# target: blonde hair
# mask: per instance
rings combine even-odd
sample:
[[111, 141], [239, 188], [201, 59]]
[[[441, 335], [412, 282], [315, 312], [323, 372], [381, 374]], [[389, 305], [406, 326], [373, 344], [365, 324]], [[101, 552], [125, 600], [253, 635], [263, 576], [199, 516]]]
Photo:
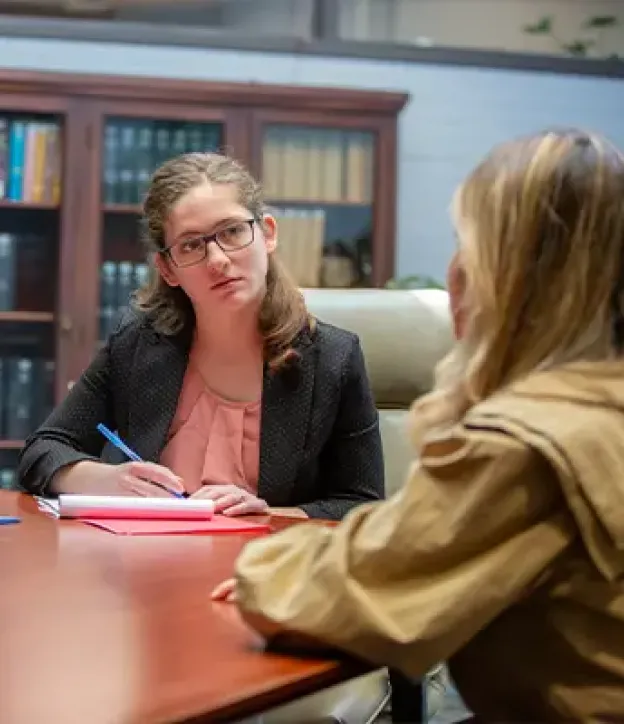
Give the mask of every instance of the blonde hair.
[[[135, 295], [134, 303], [139, 310], [149, 315], [156, 330], [165, 335], [175, 335], [187, 325], [195, 323], [194, 311], [187, 295], [178, 287], [172, 287], [165, 282], [154, 263], [154, 256], [166, 250], [164, 226], [170, 212], [179, 199], [196, 186], [206, 183], [233, 185], [237, 188], [239, 201], [261, 224], [265, 208], [261, 187], [243, 165], [231, 157], [215, 153], [189, 153], [167, 160], [153, 175], [143, 206], [143, 240], [150, 266], [149, 280]], [[259, 330], [264, 341], [264, 357], [272, 369], [279, 368], [297, 356], [292, 347], [300, 332], [314, 329], [314, 322], [307, 310], [302, 294], [290, 278], [275, 253], [268, 256], [267, 287], [258, 318]]]
[[533, 371], [589, 359], [605, 359], [621, 354], [624, 338], [624, 155], [600, 136], [573, 130], [550, 131], [501, 145], [493, 150], [458, 189], [452, 209], [459, 242], [458, 256], [466, 283], [465, 295], [467, 316], [463, 338], [437, 368], [434, 390], [413, 404], [411, 420], [414, 439], [419, 445], [430, 431], [446, 428], [459, 421], [473, 405]]

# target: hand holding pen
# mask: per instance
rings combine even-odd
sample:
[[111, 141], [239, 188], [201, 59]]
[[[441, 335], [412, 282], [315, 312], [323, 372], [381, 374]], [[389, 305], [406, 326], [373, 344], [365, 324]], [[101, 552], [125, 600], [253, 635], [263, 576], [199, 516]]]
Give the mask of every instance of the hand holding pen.
[[109, 467], [115, 468], [110, 472], [116, 474], [118, 485], [131, 491], [135, 494], [146, 497], [156, 497], [166, 495], [172, 495], [180, 498], [187, 497], [181, 478], [165, 467], [155, 463], [143, 461], [138, 454], [131, 449], [113, 432], [102, 424], [97, 425], [98, 431], [129, 458], [131, 462]]

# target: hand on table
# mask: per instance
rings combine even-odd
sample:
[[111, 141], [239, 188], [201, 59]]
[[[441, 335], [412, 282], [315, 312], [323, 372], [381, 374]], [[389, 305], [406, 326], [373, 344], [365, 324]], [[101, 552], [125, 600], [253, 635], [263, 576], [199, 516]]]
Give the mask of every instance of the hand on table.
[[214, 501], [215, 505], [215, 512], [228, 516], [246, 515], [267, 513], [270, 510], [268, 504], [248, 491], [235, 485], [227, 485], [207, 484], [189, 497], [195, 499], [209, 499]]
[[[282, 628], [277, 624], [269, 620], [259, 613], [252, 613], [239, 609], [242, 619], [246, 624], [268, 640], [273, 638], [278, 634], [282, 633]], [[236, 590], [236, 579], [227, 579], [220, 584], [212, 591], [211, 597], [214, 602], [238, 603], [238, 598]]]
[[236, 580], [232, 578], [224, 581], [220, 584], [212, 591], [211, 596], [212, 600], [230, 603], [233, 603], [237, 601], [236, 586]]

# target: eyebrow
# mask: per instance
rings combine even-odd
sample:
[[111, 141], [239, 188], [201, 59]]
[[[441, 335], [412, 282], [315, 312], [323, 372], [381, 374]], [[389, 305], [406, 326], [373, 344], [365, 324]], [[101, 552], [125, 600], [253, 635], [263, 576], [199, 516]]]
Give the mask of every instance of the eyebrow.
[[224, 227], [231, 223], [245, 221], [248, 219], [241, 215], [225, 218], [213, 225], [210, 232], [195, 230], [191, 230], [185, 231], [175, 238], [173, 246], [174, 245], [186, 239], [212, 235]]

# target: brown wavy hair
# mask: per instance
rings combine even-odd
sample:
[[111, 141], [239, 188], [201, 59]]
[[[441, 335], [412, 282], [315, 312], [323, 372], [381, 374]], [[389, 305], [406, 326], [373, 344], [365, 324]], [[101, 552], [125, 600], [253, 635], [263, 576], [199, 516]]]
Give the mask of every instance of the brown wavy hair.
[[471, 407], [530, 373], [578, 362], [616, 358], [624, 352], [624, 155], [606, 140], [593, 134], [573, 129], [548, 131], [507, 143], [494, 149], [457, 190], [452, 208], [459, 243], [457, 258], [465, 279], [466, 319], [464, 335], [437, 370], [434, 390], [414, 404], [411, 419], [415, 442], [420, 445], [428, 431], [444, 429], [459, 421]]
[[[189, 153], [168, 160], [153, 174], [143, 205], [143, 227], [142, 240], [147, 253], [150, 270], [149, 281], [135, 293], [134, 304], [137, 309], [149, 315], [155, 329], [165, 335], [175, 335], [188, 325], [195, 324], [194, 311], [189, 298], [181, 288], [169, 286], [161, 276], [154, 262], [155, 256], [166, 249], [164, 226], [174, 205], [190, 190], [204, 183], [234, 185], [238, 192], [238, 200], [261, 225], [266, 209], [261, 186], [241, 163], [231, 157], [215, 153]], [[275, 253], [269, 255], [266, 282], [267, 289], [260, 310], [258, 321], [259, 330], [264, 342], [264, 359], [273, 370], [278, 369], [298, 356], [293, 348], [296, 339], [303, 331], [313, 332], [315, 322], [307, 310], [303, 296], [286, 271]]]

